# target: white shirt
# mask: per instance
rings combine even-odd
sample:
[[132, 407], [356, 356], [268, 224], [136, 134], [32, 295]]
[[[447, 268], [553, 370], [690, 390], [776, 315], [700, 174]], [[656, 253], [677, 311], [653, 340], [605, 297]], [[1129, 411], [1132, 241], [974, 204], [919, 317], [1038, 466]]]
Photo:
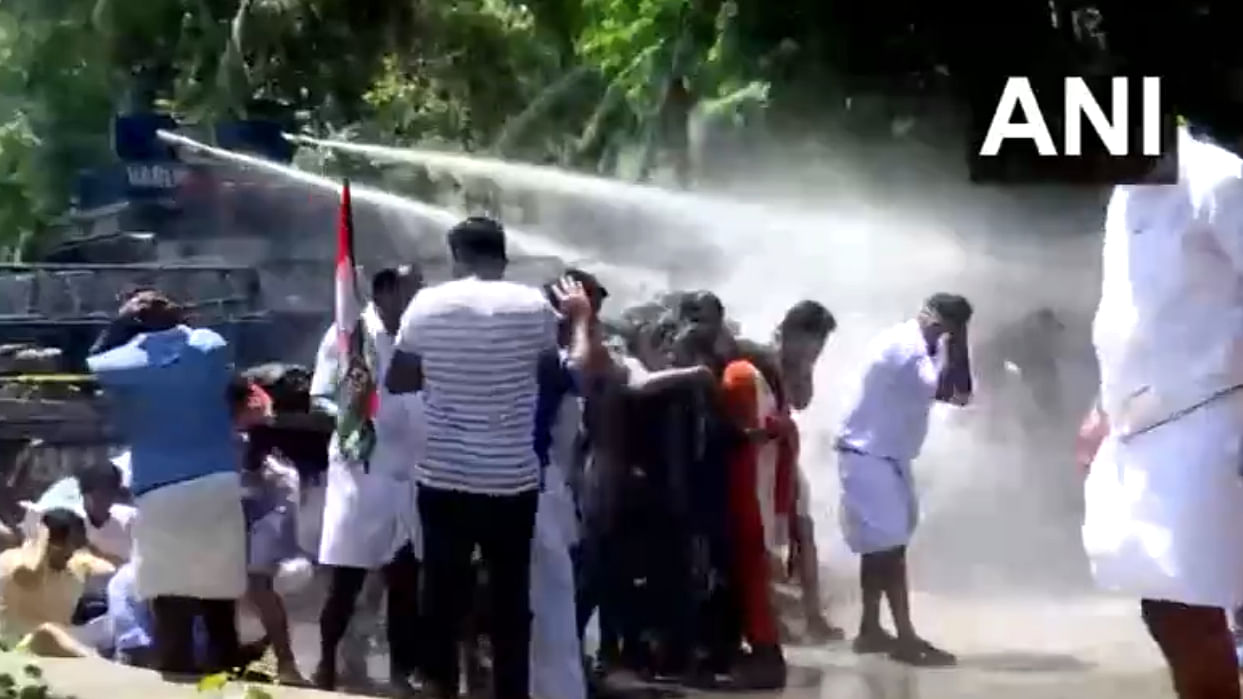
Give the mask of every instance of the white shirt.
[[[370, 303], [362, 313], [363, 328], [375, 350], [379, 401], [375, 419], [376, 443], [366, 469], [360, 464], [348, 463], [343, 460], [335, 435], [329, 447], [330, 462], [317, 550], [320, 562], [324, 564], [366, 568], [376, 568], [390, 561], [399, 548], [410, 542], [418, 559], [422, 556], [422, 542], [415, 483], [415, 466], [421, 459], [425, 446], [421, 394], [395, 395], [384, 389], [384, 379], [393, 354], [394, 337], [387, 332], [374, 305]], [[321, 342], [311, 389], [312, 396], [333, 397], [339, 376], [340, 355], [335, 327], [330, 327]], [[305, 545], [310, 543], [310, 537], [304, 536]]]
[[916, 320], [909, 320], [882, 333], [871, 345], [864, 374], [839, 433], [839, 444], [875, 456], [905, 462], [913, 460], [919, 455], [927, 435], [931, 408], [935, 398], [939, 374], [938, 364], [929, 354], [926, 341]]
[[537, 364], [542, 351], [556, 348], [558, 316], [539, 289], [514, 283], [466, 278], [420, 291], [403, 315], [397, 342], [398, 351], [420, 355], [422, 362], [427, 430], [427, 453], [417, 470], [420, 483], [433, 488], [492, 495], [507, 495], [537, 489], [541, 478], [533, 445], [534, 417], [538, 393]]
[[1195, 140], [1184, 130], [1179, 130], [1179, 183], [1171, 186], [1118, 186], [1109, 206], [1105, 226], [1102, 295], [1092, 334], [1100, 363], [1102, 407], [1119, 435], [1140, 431], [1207, 400], [1220, 391], [1243, 384], [1243, 163], [1237, 156], [1217, 146]]

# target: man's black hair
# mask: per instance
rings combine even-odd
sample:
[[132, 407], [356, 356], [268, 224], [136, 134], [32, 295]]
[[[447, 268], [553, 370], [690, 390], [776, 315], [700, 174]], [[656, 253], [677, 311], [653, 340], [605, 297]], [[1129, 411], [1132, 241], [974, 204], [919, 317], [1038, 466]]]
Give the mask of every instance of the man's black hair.
[[93, 462], [77, 471], [76, 476], [80, 492], [84, 495], [94, 492], [106, 491], [110, 490], [117, 491], [122, 488], [122, 473], [113, 463], [106, 461], [101, 462]]
[[80, 539], [85, 536], [85, 525], [81, 517], [73, 511], [63, 508], [53, 508], [44, 512], [41, 519], [48, 532], [48, 541], [52, 543], [63, 543], [75, 537]]
[[679, 300], [679, 318], [684, 319], [689, 315], [694, 314], [705, 308], [714, 308], [719, 317], [724, 318], [724, 304], [715, 293], [705, 290], [701, 290], [688, 293]]
[[507, 260], [506, 247], [506, 238], [504, 227], [496, 220], [482, 216], [467, 218], [450, 229], [447, 235], [448, 244], [454, 257], [478, 260], [490, 260], [503, 261]]
[[789, 309], [781, 322], [780, 327], [782, 334], [801, 333], [816, 336], [826, 336], [835, 331], [837, 327], [837, 321], [830, 311], [823, 305], [813, 300], [802, 300]]
[[967, 299], [961, 295], [939, 292], [929, 297], [925, 302], [925, 306], [946, 322], [953, 325], [962, 326], [967, 324], [973, 315], [973, 308]]
[[399, 271], [395, 268], [383, 268], [372, 276], [371, 291], [373, 297], [394, 289], [399, 285], [400, 278]]
[[609, 292], [596, 276], [584, 270], [572, 267], [567, 269], [563, 275], [581, 284], [589, 295], [595, 296], [602, 300], [609, 297]]

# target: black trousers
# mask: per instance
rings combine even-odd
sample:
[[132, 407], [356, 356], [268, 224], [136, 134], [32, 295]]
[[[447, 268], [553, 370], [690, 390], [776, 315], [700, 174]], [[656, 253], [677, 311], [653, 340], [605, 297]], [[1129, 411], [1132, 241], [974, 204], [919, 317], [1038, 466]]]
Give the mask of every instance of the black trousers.
[[[387, 601], [386, 628], [392, 672], [407, 675], [418, 669], [419, 655], [419, 586], [420, 564], [414, 555], [412, 545], [407, 543], [382, 570], [386, 583]], [[368, 573], [367, 568], [333, 567], [328, 594], [320, 618], [321, 642], [321, 669], [335, 675], [336, 652], [354, 613], [357, 599], [363, 587]]]
[[419, 492], [419, 506], [423, 526], [426, 626], [423, 672], [434, 697], [457, 697], [459, 682], [458, 651], [463, 625], [474, 591], [471, 556], [478, 545], [487, 576], [490, 602], [490, 631], [494, 671], [493, 684], [495, 699], [529, 699], [530, 591], [530, 555], [538, 495], [536, 490], [510, 496], [491, 496], [422, 487]]
[[[201, 672], [212, 673], [231, 670], [240, 662], [240, 646], [236, 624], [236, 604], [235, 600], [203, 599], [178, 596], [159, 596], [150, 601], [154, 624], [154, 634], [157, 671], [173, 674], [195, 674]], [[196, 662], [194, 636], [195, 618], [202, 618], [207, 636], [207, 651], [206, 666], [201, 666]]]

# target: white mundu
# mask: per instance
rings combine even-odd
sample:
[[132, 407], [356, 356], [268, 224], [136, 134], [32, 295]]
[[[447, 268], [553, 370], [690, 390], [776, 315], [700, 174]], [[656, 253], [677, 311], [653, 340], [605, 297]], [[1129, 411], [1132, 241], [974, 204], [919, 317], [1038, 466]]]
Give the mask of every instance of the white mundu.
[[1117, 188], [1107, 212], [1103, 260], [1103, 288], [1093, 332], [1101, 373], [1101, 406], [1111, 426], [1086, 479], [1083, 539], [1098, 585], [1142, 598], [1232, 608], [1243, 602], [1243, 389], [1243, 342], [1243, 164], [1234, 154], [1179, 132], [1179, 184], [1171, 186], [1125, 186]]
[[[385, 330], [374, 305], [368, 305], [363, 314], [363, 326], [375, 348], [378, 362], [376, 382], [381, 386], [376, 422], [377, 442], [367, 470], [360, 464], [346, 462], [339, 453], [335, 436], [329, 447], [329, 462], [318, 561], [325, 565], [376, 569], [391, 561], [399, 549], [408, 542], [412, 543], [416, 558], [422, 559], [421, 538], [414, 469], [424, 450], [426, 440], [421, 394], [392, 394], [383, 389], [384, 375], [393, 353], [393, 338]], [[336, 379], [338, 355], [335, 330], [330, 328], [321, 345], [312, 386], [312, 395], [330, 396]]]

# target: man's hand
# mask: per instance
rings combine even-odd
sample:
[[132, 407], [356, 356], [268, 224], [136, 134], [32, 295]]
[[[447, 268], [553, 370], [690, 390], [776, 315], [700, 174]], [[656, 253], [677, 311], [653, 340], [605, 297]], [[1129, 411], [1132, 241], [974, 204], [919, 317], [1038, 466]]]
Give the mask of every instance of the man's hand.
[[593, 313], [591, 302], [589, 297], [581, 283], [569, 277], [563, 277], [552, 287], [552, 292], [558, 303], [558, 308], [560, 312], [575, 321], [581, 321], [590, 318]]
[[1109, 425], [1106, 417], [1097, 403], [1085, 418], [1079, 430], [1076, 441], [1075, 456], [1077, 465], [1087, 474], [1098, 451], [1109, 431]]

